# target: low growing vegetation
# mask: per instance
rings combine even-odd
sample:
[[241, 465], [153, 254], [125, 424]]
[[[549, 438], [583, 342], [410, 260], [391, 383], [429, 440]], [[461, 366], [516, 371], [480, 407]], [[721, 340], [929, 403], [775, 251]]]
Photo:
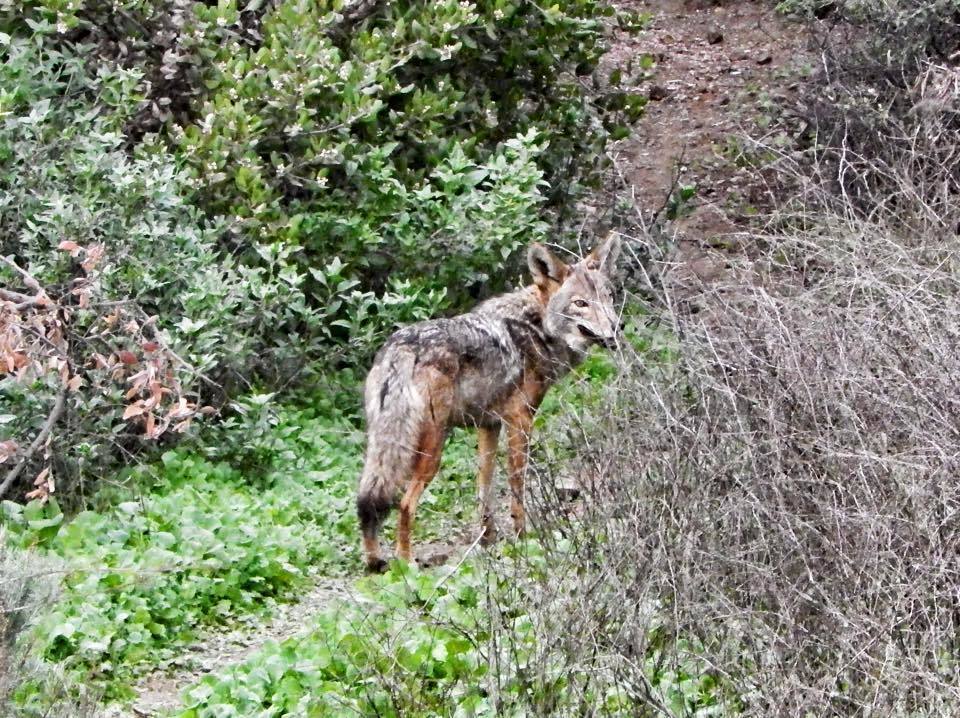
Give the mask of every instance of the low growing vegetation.
[[[104, 683], [108, 695], [122, 695], [131, 676], [141, 664], [158, 665], [188, 643], [201, 625], [222, 622], [240, 613], [260, 610], [267, 597], [286, 597], [309, 582], [308, 570], [336, 574], [353, 567], [357, 560], [353, 545], [352, 488], [358, 468], [358, 433], [353, 425], [301, 411], [282, 411], [276, 418], [274, 439], [283, 450], [253, 483], [224, 462], [214, 463], [178, 450], [165, 453], [147, 492], [100, 512], [83, 511], [52, 535], [45, 532], [44, 522], [30, 518], [36, 502], [23, 509], [11, 502], [4, 505], [13, 540], [22, 545], [40, 544], [44, 551], [63, 560], [66, 569], [61, 600], [37, 623], [35, 647], [47, 661], [61, 664], [79, 679]], [[49, 514], [54, 504], [48, 503], [43, 511]]]

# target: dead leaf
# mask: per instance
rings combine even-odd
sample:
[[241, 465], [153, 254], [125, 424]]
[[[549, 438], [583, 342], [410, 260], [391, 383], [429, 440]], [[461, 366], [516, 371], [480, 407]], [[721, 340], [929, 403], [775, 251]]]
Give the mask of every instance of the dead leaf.
[[83, 248], [75, 242], [67, 240], [59, 242], [58, 249], [69, 252], [72, 257], [77, 257], [83, 250]]
[[181, 396], [177, 407], [171, 409], [166, 418], [173, 420], [191, 416], [195, 413], [193, 406], [189, 404], [185, 398]]
[[0, 442], [0, 464], [4, 463], [16, 453], [18, 446], [14, 440], [10, 439], [2, 442]]
[[104, 253], [104, 245], [101, 243], [88, 246], [85, 253], [87, 255], [81, 265], [88, 274], [91, 273], [102, 258]]
[[91, 357], [90, 363], [97, 369], [103, 369], [108, 367], [108, 363], [106, 357], [99, 353], [94, 353]]
[[146, 416], [146, 434], [148, 438], [156, 438], [163, 432], [163, 428], [156, 425], [156, 418], [154, 414], [151, 413]]
[[77, 392], [83, 382], [83, 378], [79, 375], [75, 375], [69, 379], [66, 385], [69, 391], [73, 392]]
[[122, 417], [124, 421], [143, 414], [146, 410], [144, 407], [142, 402], [136, 402], [127, 407]]
[[122, 350], [118, 352], [118, 359], [124, 364], [130, 365], [135, 364], [138, 362], [136, 355], [132, 352], [128, 350]]

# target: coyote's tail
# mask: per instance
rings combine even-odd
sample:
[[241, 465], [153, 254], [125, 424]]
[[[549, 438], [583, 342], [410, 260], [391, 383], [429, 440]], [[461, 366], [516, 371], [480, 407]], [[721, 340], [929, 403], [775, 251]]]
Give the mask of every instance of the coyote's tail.
[[365, 385], [365, 410], [367, 421], [367, 443], [364, 465], [360, 480], [357, 502], [358, 516], [365, 543], [368, 547], [375, 545], [380, 527], [393, 506], [412, 470], [422, 429], [422, 417], [425, 404], [424, 398], [413, 382], [414, 356], [398, 352], [383, 358], [371, 371]]

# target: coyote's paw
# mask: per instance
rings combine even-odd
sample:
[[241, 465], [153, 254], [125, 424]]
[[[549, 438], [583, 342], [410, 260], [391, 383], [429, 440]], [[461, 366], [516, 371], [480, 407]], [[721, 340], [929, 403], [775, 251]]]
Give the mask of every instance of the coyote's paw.
[[366, 566], [368, 573], [373, 573], [377, 574], [385, 572], [388, 565], [387, 561], [379, 557], [374, 558], [369, 558], [367, 561]]
[[491, 521], [483, 523], [480, 541], [481, 546], [490, 546], [496, 543], [499, 537], [499, 533], [495, 524]]

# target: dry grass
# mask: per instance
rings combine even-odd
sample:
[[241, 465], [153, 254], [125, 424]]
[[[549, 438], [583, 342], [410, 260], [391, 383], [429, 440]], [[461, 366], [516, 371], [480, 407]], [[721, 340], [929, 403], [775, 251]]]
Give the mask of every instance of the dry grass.
[[[95, 699], [79, 700], [66, 694], [68, 682], [62, 672], [55, 666], [40, 661], [32, 655], [27, 637], [30, 625], [44, 609], [52, 605], [60, 592], [61, 564], [54, 559], [18, 549], [9, 544], [0, 526], [0, 716], [68, 716], [72, 718], [93, 718], [97, 715]], [[43, 698], [15, 709], [12, 699], [16, 690], [28, 681], [43, 686]]]

